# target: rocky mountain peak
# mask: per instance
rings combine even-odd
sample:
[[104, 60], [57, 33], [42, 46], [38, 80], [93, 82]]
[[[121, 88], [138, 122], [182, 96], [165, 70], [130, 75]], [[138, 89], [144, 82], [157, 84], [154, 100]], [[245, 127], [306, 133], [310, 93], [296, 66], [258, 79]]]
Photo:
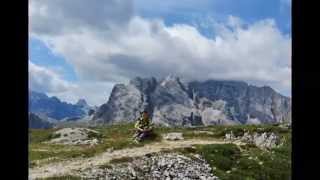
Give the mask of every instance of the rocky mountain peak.
[[77, 117], [84, 116], [86, 113], [82, 108], [77, 105], [61, 101], [60, 99], [54, 96], [49, 98], [46, 94], [38, 92], [30, 91], [29, 94], [29, 112], [32, 112], [37, 114], [41, 114], [44, 116], [58, 120], [61, 120], [65, 118], [72, 117]]
[[152, 91], [154, 90], [156, 85], [157, 85], [157, 80], [153, 77], [149, 78], [145, 78], [135, 77], [134, 79], [130, 80], [129, 84], [135, 87], [141, 91], [145, 92], [148, 91]]
[[85, 99], [79, 99], [76, 104], [77, 105], [83, 107], [87, 107], [88, 105]]
[[47, 98], [49, 97], [45, 94], [40, 92], [39, 92], [31, 90], [29, 90], [29, 97], [35, 100], [37, 100]]
[[160, 85], [164, 87], [165, 87], [169, 85], [169, 86], [175, 84], [179, 84], [181, 83], [179, 77], [173, 76], [174, 75], [169, 75], [166, 77], [162, 80], [161, 79]]
[[282, 121], [291, 117], [291, 102], [290, 98], [283, 96], [268, 86], [260, 87], [249, 85], [245, 82], [239, 81], [209, 80], [201, 82], [195, 81], [190, 81], [182, 83], [178, 77], [170, 75], [158, 81], [154, 78], [141, 78], [137, 77], [131, 80], [128, 85], [122, 84], [116, 85], [113, 90], [107, 103], [98, 108], [97, 112], [92, 120], [106, 123], [124, 121], [130, 121], [134, 120], [139, 110], [144, 109], [148, 110], [154, 122], [170, 126], [181, 125], [191, 125], [195, 123], [199, 125], [224, 124], [244, 124], [253, 122], [258, 123], [273, 123]]

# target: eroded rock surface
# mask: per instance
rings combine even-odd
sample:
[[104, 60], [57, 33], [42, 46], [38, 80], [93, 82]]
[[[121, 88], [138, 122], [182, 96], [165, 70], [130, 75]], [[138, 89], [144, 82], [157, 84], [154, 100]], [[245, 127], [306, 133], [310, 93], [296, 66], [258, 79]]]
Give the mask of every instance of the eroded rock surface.
[[169, 133], [162, 135], [163, 137], [163, 139], [168, 140], [183, 140], [184, 138], [183, 139], [183, 134], [181, 133], [176, 133], [172, 132], [174, 133]]
[[277, 147], [281, 144], [280, 138], [274, 133], [273, 132], [269, 133], [265, 132], [261, 133], [253, 132], [255, 133], [250, 133], [246, 132], [241, 136], [235, 136], [232, 131], [229, 133], [225, 134], [225, 140], [228, 141], [240, 141], [246, 143], [254, 144], [258, 147], [262, 149], [271, 149]]
[[142, 180], [146, 179], [151, 180], [157, 179], [174, 180], [182, 179], [187, 180], [192, 180], [196, 179], [205, 180], [218, 180], [218, 178], [212, 174], [212, 170], [208, 163], [198, 155], [191, 158], [180, 154], [172, 153], [161, 153], [157, 154], [150, 154], [142, 157], [136, 158], [128, 162], [118, 164], [108, 165], [104, 167], [100, 168], [94, 168], [88, 169], [82, 173], [82, 177], [90, 179], [135, 179]]
[[130, 122], [135, 120], [138, 116], [140, 111], [146, 109], [149, 113], [154, 123], [169, 126], [197, 126], [221, 124], [233, 125], [236, 124], [250, 124], [273, 123], [291, 122], [291, 99], [278, 93], [271, 88], [266, 86], [260, 87], [249, 85], [247, 83], [238, 81], [229, 81], [209, 80], [201, 82], [196, 81], [188, 82], [184, 82], [178, 77], [169, 76], [158, 80], [154, 78], [134, 78], [127, 84], [119, 84], [115, 85], [108, 101], [97, 109], [92, 119], [95, 122], [110, 124], [122, 122]]
[[101, 134], [98, 132], [90, 129], [84, 128], [63, 128], [53, 133], [53, 139], [51, 139], [48, 143], [58, 144], [71, 145], [93, 145], [91, 146], [98, 144], [99, 142], [98, 138], [97, 137]]

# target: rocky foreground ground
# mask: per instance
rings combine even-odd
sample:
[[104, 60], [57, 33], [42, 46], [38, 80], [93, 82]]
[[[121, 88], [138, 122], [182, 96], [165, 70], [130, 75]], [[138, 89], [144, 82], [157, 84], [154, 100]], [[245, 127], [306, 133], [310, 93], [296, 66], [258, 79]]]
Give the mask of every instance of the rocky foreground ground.
[[[161, 136], [144, 144], [132, 145], [123, 143], [131, 142], [128, 130], [119, 126], [115, 128], [105, 129], [67, 128], [45, 131], [50, 138], [31, 145], [33, 164], [29, 170], [29, 179], [110, 179], [185, 179], [233, 179], [237, 177], [242, 178], [257, 179], [265, 177], [275, 179], [287, 179], [290, 175], [290, 143], [288, 127], [229, 127], [190, 129], [161, 129], [156, 132]], [[79, 155], [87, 153], [92, 153], [87, 156]], [[40, 157], [50, 152], [46, 157], [50, 158]], [[118, 136], [126, 133], [126, 137]], [[66, 156], [69, 152], [72, 156]]]
[[174, 153], [159, 153], [157, 154], [148, 154], [142, 157], [136, 158], [130, 162], [113, 165], [108, 167], [96, 168], [91, 168], [81, 173], [81, 176], [87, 179], [142, 179], [140, 180], [149, 179], [156, 179], [177, 180], [181, 179], [188, 180], [198, 179], [205, 180], [216, 180], [219, 178], [213, 175], [214, 171], [212, 174], [212, 169], [208, 163], [204, 159], [199, 156], [188, 157], [180, 154]]

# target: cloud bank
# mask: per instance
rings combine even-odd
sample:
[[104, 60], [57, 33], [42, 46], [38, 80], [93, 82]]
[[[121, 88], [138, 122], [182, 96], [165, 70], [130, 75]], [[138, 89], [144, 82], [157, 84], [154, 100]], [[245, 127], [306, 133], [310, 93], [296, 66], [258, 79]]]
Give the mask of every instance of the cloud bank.
[[53, 92], [57, 92], [57, 93], [66, 91], [75, 86], [72, 84], [62, 79], [59, 75], [59, 74], [53, 71], [43, 67], [39, 66], [36, 65], [29, 61], [29, 89], [34, 90], [42, 92], [46, 92], [50, 93]]
[[50, 96], [56, 96], [60, 98], [64, 101], [75, 103], [81, 98], [85, 98], [90, 105], [100, 105], [107, 101], [112, 88], [114, 84], [106, 82], [85, 82], [73, 83], [66, 81], [56, 72], [44, 67], [35, 64], [29, 61], [29, 86], [30, 90], [33, 90], [39, 92], [43, 92]]
[[[161, 77], [171, 74], [176, 75], [188, 80], [224, 79], [241, 80], [257, 85], [268, 85], [287, 95], [291, 94], [291, 37], [281, 32], [277, 27], [273, 19], [265, 19], [249, 24], [237, 17], [229, 16], [227, 23], [213, 23], [214, 38], [208, 38], [202, 35], [195, 26], [184, 24], [165, 25], [162, 19], [151, 19], [143, 18], [135, 14], [133, 1], [107, 0], [104, 4], [100, 1], [72, 0], [65, 1], [61, 0], [52, 1], [48, 0], [31, 0], [29, 4], [30, 8], [30, 33], [31, 37], [40, 39], [47, 44], [53, 52], [62, 55], [74, 68], [81, 82], [94, 85], [105, 83], [111, 84], [118, 83], [124, 83], [134, 76], [149, 77], [147, 76]], [[74, 86], [60, 85], [61, 86], [48, 88], [59, 90], [72, 89]], [[94, 99], [99, 99], [98, 96], [103, 99], [102, 95], [96, 95]], [[34, 78], [30, 81], [44, 82]], [[90, 92], [82, 92], [88, 96]], [[54, 79], [54, 75], [50, 74]]]

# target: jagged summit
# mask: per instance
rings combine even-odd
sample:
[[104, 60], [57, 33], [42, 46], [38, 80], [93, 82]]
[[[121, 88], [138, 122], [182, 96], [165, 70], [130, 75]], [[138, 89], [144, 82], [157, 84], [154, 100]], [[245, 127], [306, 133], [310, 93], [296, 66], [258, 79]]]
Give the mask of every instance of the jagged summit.
[[52, 119], [60, 120], [71, 117], [80, 117], [85, 115], [86, 113], [82, 108], [77, 105], [61, 101], [60, 99], [54, 96], [49, 98], [46, 94], [30, 90], [29, 93], [29, 112], [32, 112], [43, 117], [54, 118]]
[[83, 107], [87, 107], [88, 105], [85, 99], [79, 99], [76, 104], [77, 105]]
[[231, 124], [266, 123], [270, 123], [286, 121], [291, 121], [291, 99], [278, 93], [268, 86], [260, 87], [249, 85], [245, 82], [241, 81], [235, 81], [213, 80], [181, 82], [179, 77], [170, 75], [162, 79], [158, 80], [154, 78], [141, 78], [137, 77], [131, 80], [128, 85], [122, 84], [117, 84], [113, 89], [108, 102], [99, 107], [93, 117], [93, 121], [108, 123], [114, 123], [132, 121], [137, 117], [137, 113], [141, 109], [147, 109], [150, 113], [155, 124], [156, 123], [171, 126], [176, 126], [223, 124]]

